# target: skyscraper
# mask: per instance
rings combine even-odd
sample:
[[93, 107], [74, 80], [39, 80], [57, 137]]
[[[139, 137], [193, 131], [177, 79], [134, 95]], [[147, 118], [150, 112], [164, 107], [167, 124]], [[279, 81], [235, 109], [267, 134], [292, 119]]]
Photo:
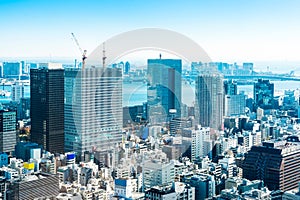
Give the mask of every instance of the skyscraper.
[[3, 152], [9, 153], [13, 152], [16, 144], [16, 137], [17, 139], [16, 130], [16, 112], [14, 111], [7, 111], [1, 110], [0, 113], [0, 151]]
[[224, 84], [224, 94], [227, 95], [237, 95], [237, 83], [236, 83], [231, 80], [229, 81], [225, 81]]
[[30, 69], [30, 77], [31, 85], [30, 89], [31, 103], [30, 107], [31, 125], [31, 141], [42, 145], [45, 150], [52, 152], [57, 152], [61, 153], [64, 152], [64, 71], [59, 64], [48, 63], [50, 64], [40, 64], [41, 68], [37, 69]]
[[195, 118], [200, 125], [203, 126], [212, 128], [217, 129], [222, 129], [223, 113], [223, 77], [217, 72], [207, 72], [207, 73], [199, 75], [196, 80], [195, 91], [196, 102], [195, 107]]
[[236, 83], [232, 81], [228, 81], [224, 82], [224, 94], [225, 92], [224, 101], [224, 115], [227, 116], [237, 116], [245, 114], [246, 100], [246, 96], [243, 94], [237, 94], [237, 83]]
[[263, 180], [267, 187], [271, 190], [277, 190], [279, 189], [285, 191], [295, 189], [297, 188], [300, 181], [300, 167], [299, 163], [300, 151], [300, 147], [299, 143], [294, 143], [283, 141], [270, 141], [268, 142], [263, 142], [263, 146], [252, 146], [251, 150], [246, 154], [245, 159], [242, 164], [243, 172], [243, 177], [252, 180]]
[[270, 80], [265, 80], [259, 79], [254, 85], [254, 98], [256, 107], [259, 107], [265, 109], [270, 109], [274, 108], [274, 84], [269, 81]]
[[20, 83], [17, 82], [17, 84], [16, 82], [13, 86], [12, 84], [12, 101], [19, 102], [22, 97], [23, 99], [24, 95], [24, 85]]
[[224, 104], [224, 115], [227, 116], [238, 116], [243, 115], [245, 114], [246, 102], [246, 96], [242, 94], [237, 94], [239, 95], [225, 95]]
[[148, 87], [147, 91], [148, 111], [148, 118], [151, 123], [155, 123], [166, 122], [172, 116], [181, 117], [181, 83], [182, 65], [182, 61], [177, 59], [148, 59], [148, 71], [147, 69], [148, 77]]
[[128, 61], [125, 63], [124, 70], [124, 74], [129, 74], [130, 70], [130, 63]]
[[65, 74], [65, 151], [73, 151], [77, 153], [79, 159], [81, 159], [85, 151], [96, 151], [105, 153], [114, 148], [114, 145], [122, 141], [122, 68], [99, 68], [74, 69], [66, 69]]

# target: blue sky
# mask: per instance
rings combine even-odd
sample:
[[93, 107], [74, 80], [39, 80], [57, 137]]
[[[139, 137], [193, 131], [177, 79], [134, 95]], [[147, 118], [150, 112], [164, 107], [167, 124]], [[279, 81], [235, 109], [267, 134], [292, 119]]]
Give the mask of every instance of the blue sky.
[[178, 1], [141, 0], [119, 1], [99, 0], [95, 1], [59, 0], [0, 0], [0, 57], [65, 57], [76, 58], [80, 56], [76, 46], [69, 33], [74, 32], [82, 47], [91, 51], [104, 41], [117, 34], [135, 29], [152, 27], [169, 29], [184, 34], [195, 41], [206, 50], [210, 57], [216, 61], [287, 61], [299, 61], [300, 53], [300, 1], [294, 0], [254, 0], [250, 1], [246, 0]]

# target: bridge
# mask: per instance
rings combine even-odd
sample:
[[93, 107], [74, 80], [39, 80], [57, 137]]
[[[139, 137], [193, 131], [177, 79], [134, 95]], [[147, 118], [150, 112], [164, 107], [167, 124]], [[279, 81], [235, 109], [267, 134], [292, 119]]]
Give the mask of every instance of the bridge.
[[246, 76], [238, 75], [224, 75], [224, 79], [241, 80], [251, 80], [253, 81], [259, 79], [275, 80], [280, 81], [300, 81], [300, 77], [291, 76], [285, 75], [279, 75], [273, 74], [271, 75], [244, 75]]

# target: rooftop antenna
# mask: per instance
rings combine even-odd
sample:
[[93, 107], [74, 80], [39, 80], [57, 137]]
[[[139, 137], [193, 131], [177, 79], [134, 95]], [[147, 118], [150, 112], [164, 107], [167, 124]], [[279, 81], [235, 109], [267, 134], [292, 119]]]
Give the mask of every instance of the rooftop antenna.
[[82, 71], [84, 69], [85, 65], [85, 61], [87, 57], [86, 58], [87, 50], [82, 50], [82, 48], [81, 48], [77, 39], [78, 38], [76, 38], [74, 33], [71, 33], [72, 36], [75, 42], [78, 47], [79, 50], [82, 55]]
[[103, 51], [102, 60], [103, 64], [102, 62], [103, 66], [104, 69], [105, 66], [105, 61], [107, 57], [105, 55], [105, 51], [106, 53], [105, 48], [105, 41], [103, 44]]

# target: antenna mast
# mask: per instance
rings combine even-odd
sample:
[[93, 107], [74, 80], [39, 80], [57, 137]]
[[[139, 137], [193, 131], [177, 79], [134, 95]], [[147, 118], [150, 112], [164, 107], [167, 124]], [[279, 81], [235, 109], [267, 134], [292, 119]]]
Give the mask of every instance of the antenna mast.
[[105, 66], [105, 61], [107, 57], [105, 55], [105, 51], [106, 53], [105, 48], [105, 41], [103, 44], [103, 51], [102, 60], [103, 64], [102, 62], [103, 66], [104, 69]]

